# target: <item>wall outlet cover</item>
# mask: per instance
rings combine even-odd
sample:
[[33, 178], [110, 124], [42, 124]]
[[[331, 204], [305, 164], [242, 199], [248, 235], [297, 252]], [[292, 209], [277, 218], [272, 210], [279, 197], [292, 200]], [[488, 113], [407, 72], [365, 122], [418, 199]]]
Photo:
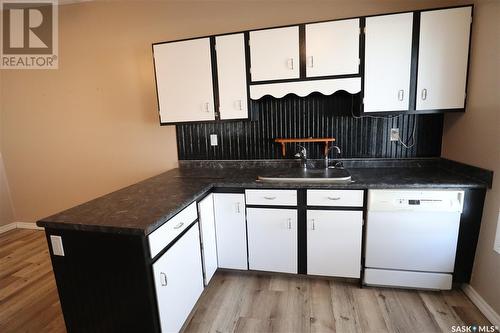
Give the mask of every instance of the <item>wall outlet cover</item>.
[[217, 134], [210, 134], [210, 142], [211, 146], [217, 146], [218, 144], [218, 139]]
[[62, 237], [60, 236], [51, 235], [50, 238], [51, 243], [52, 247], [53, 254], [56, 256], [64, 256], [64, 250], [62, 241]]
[[399, 132], [399, 128], [392, 128], [390, 134], [390, 141], [399, 141], [400, 137]]

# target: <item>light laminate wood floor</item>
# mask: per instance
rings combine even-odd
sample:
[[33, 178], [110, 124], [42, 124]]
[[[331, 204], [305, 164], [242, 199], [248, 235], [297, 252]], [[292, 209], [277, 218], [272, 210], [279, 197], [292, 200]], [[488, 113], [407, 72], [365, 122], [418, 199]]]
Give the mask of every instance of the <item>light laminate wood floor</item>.
[[[451, 325], [489, 325], [488, 321], [461, 291], [437, 292], [428, 292], [372, 288], [359, 288], [358, 284], [349, 281], [244, 272], [218, 272], [198, 302], [197, 308], [186, 328], [186, 332], [375, 332], [451, 332]], [[64, 321], [61, 311], [44, 233], [39, 231], [17, 229], [0, 235], [0, 332], [65, 332]]]

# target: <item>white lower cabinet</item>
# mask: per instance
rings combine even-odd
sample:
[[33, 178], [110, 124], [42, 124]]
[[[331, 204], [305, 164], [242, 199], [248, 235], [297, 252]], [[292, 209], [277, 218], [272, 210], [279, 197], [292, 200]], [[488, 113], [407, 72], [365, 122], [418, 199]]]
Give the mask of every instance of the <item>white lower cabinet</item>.
[[222, 193], [214, 193], [215, 220], [216, 230], [218, 265], [222, 268], [247, 270], [247, 244], [246, 231], [245, 208], [245, 199], [244, 194]]
[[215, 224], [215, 218], [213, 194], [210, 194], [198, 203], [200, 230], [201, 234], [202, 252], [204, 275], [204, 280], [205, 284], [207, 286], [218, 267]]
[[341, 277], [360, 278], [361, 262], [362, 227], [363, 223], [362, 211], [308, 210], [307, 213], [307, 273], [311, 275], [334, 276]]
[[153, 270], [155, 287], [161, 328], [162, 332], [178, 332], [182, 327], [202, 292], [204, 287], [203, 285], [202, 266], [200, 251], [200, 241], [198, 224], [195, 224], [169, 249], [153, 264]]
[[255, 270], [270, 271], [288, 273], [297, 273], [297, 209], [280, 209], [248, 208], [247, 212], [249, 268]]

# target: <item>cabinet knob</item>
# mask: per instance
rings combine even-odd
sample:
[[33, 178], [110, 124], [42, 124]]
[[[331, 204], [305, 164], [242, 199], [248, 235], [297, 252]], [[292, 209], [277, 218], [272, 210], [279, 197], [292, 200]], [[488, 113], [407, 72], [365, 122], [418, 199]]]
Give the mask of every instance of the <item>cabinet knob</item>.
[[294, 60], [293, 58], [289, 58], [287, 62], [288, 67], [291, 71], [292, 70], [294, 69]]
[[240, 203], [238, 203], [240, 202], [236, 203], [236, 213], [238, 213], [238, 215], [241, 211], [240, 207]]
[[160, 280], [161, 286], [167, 286], [168, 283], [167, 276], [165, 273], [161, 272], [160, 275]]
[[237, 103], [238, 110], [242, 110], [243, 109], [242, 106], [242, 100], [238, 100]]
[[292, 228], [292, 222], [291, 218], [288, 218], [288, 229], [291, 230]]
[[275, 200], [276, 198], [276, 196], [264, 196], [264, 199], [269, 200]]
[[427, 90], [428, 89], [424, 88], [421, 93], [421, 98], [422, 100], [426, 100], [427, 96]]
[[315, 227], [315, 219], [312, 219], [312, 230], [316, 230]]
[[334, 197], [328, 196], [327, 198], [328, 200], [337, 201], [341, 199], [341, 197]]
[[204, 108], [207, 113], [210, 112], [209, 104], [207, 101], [204, 105]]
[[182, 227], [184, 224], [184, 222], [181, 222], [175, 226], [174, 229], [178, 229]]

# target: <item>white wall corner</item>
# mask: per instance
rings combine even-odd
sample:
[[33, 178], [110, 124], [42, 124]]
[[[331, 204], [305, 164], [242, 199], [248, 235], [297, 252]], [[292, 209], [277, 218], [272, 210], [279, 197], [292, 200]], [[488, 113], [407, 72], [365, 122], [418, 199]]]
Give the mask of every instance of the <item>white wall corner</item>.
[[500, 327], [500, 315], [494, 311], [494, 310], [483, 298], [471, 285], [467, 284], [462, 284], [462, 289], [464, 292], [472, 302], [472, 303], [478, 307], [478, 308], [489, 321], [495, 326]]

